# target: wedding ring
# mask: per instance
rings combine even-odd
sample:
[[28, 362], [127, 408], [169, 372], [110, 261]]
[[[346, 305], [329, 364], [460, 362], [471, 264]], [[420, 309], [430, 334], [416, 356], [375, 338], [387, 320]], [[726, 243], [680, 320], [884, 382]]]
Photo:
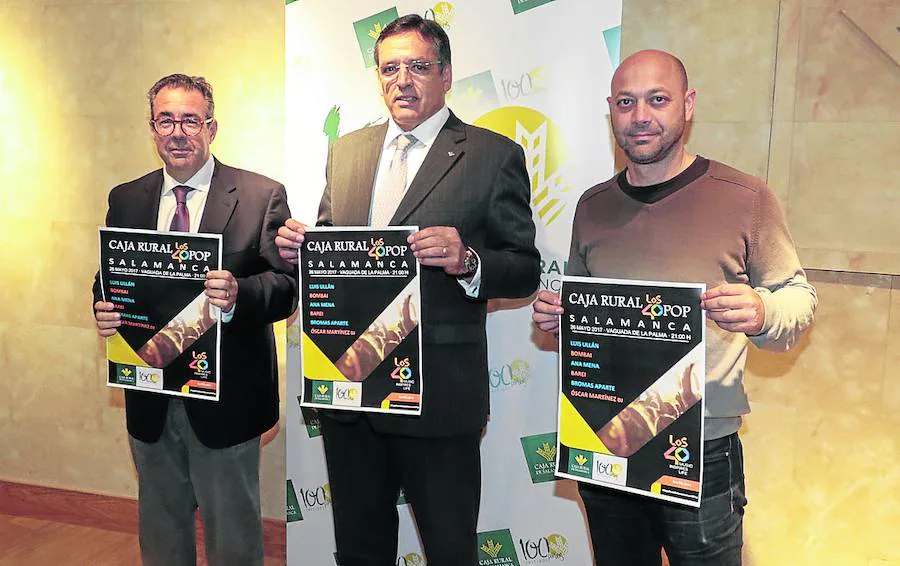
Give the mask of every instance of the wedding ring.
[[447, 248], [445, 247], [443, 247], [442, 252], [442, 257], [445, 257], [447, 254]]
[[230, 299], [230, 293], [227, 289], [226, 292], [226, 297], [224, 298], [229, 299]]

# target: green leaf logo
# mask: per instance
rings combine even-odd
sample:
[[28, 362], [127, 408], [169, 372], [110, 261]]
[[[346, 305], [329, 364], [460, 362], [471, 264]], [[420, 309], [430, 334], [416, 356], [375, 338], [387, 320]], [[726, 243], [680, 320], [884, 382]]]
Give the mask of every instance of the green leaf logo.
[[493, 539], [489, 539], [481, 546], [481, 550], [482, 550], [493, 558], [497, 557], [501, 550], [503, 545], [498, 543], [494, 543]]

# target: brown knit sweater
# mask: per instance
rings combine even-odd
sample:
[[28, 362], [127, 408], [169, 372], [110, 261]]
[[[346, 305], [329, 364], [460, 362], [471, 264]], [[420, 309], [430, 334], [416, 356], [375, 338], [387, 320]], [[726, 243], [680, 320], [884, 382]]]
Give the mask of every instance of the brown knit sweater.
[[778, 201], [764, 182], [717, 162], [698, 157], [688, 169], [669, 181], [652, 187], [630, 187], [623, 172], [583, 193], [575, 213], [567, 275], [703, 283], [710, 289], [725, 283], [743, 283], [754, 287], [763, 299], [766, 315], [762, 333], [752, 337], [725, 331], [712, 322], [707, 321], [706, 439], [716, 439], [739, 430], [740, 416], [750, 411], [742, 381], [749, 340], [762, 348], [787, 351], [812, 322], [817, 299], [814, 288], [807, 282]]

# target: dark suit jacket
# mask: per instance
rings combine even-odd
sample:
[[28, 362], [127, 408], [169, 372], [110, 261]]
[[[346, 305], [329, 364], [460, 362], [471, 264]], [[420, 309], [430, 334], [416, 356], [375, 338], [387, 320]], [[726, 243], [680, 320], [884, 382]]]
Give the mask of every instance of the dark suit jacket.
[[[464, 243], [480, 255], [482, 276], [478, 299], [468, 298], [456, 278], [438, 268], [421, 267], [424, 398], [421, 417], [368, 414], [374, 428], [383, 432], [415, 436], [444, 436], [479, 431], [486, 423], [489, 407], [486, 328], [487, 299], [529, 296], [539, 283], [539, 254], [534, 245], [535, 230], [530, 205], [530, 185], [521, 148], [506, 137], [463, 123], [452, 113], [428, 153], [392, 219], [391, 225], [446, 226], [456, 227]], [[375, 175], [387, 124], [362, 129], [336, 140], [329, 152], [326, 174], [326, 188], [320, 203], [319, 225], [367, 226]], [[359, 417], [333, 411], [326, 412], [332, 419], [345, 420]]]
[[[209, 194], [199, 228], [199, 232], [220, 233], [223, 237], [223, 268], [232, 272], [239, 285], [234, 316], [230, 322], [222, 324], [221, 351], [220, 398], [218, 402], [188, 399], [184, 401], [189, 420], [198, 438], [208, 447], [219, 448], [235, 445], [260, 435], [277, 423], [279, 413], [276, 357], [272, 323], [288, 317], [295, 307], [297, 284], [295, 270], [280, 259], [274, 241], [277, 230], [290, 215], [284, 186], [259, 174], [226, 166], [216, 161]], [[110, 192], [106, 226], [113, 227], [156, 229], [163, 178], [161, 169], [116, 187]], [[169, 396], [130, 390], [125, 390], [127, 428], [132, 436], [144, 442], [154, 442], [160, 438], [167, 411]], [[99, 275], [94, 283], [94, 300], [100, 300]]]

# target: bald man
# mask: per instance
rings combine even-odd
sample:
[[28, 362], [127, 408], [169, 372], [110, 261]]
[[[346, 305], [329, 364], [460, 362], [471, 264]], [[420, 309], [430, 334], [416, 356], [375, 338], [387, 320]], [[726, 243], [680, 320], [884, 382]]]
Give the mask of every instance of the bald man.
[[[617, 143], [625, 154], [626, 168], [611, 179], [584, 192], [575, 212], [567, 275], [706, 283], [701, 305], [707, 316], [704, 471], [701, 506], [698, 510], [580, 482], [579, 487], [588, 518], [596, 564], [604, 566], [660, 566], [663, 547], [671, 565], [740, 565], [745, 498], [742, 451], [737, 432], [749, 406], [742, 379], [749, 342], [765, 349], [787, 351], [811, 324], [818, 298], [801, 267], [780, 206], [764, 182], [718, 162], [685, 151], [685, 125], [692, 118], [697, 94], [689, 85], [684, 65], [676, 57], [661, 51], [647, 50], [635, 53], [622, 62], [613, 77], [609, 105], [611, 126]], [[535, 301], [533, 319], [540, 330], [557, 333], [562, 306], [558, 295], [543, 290]]]

